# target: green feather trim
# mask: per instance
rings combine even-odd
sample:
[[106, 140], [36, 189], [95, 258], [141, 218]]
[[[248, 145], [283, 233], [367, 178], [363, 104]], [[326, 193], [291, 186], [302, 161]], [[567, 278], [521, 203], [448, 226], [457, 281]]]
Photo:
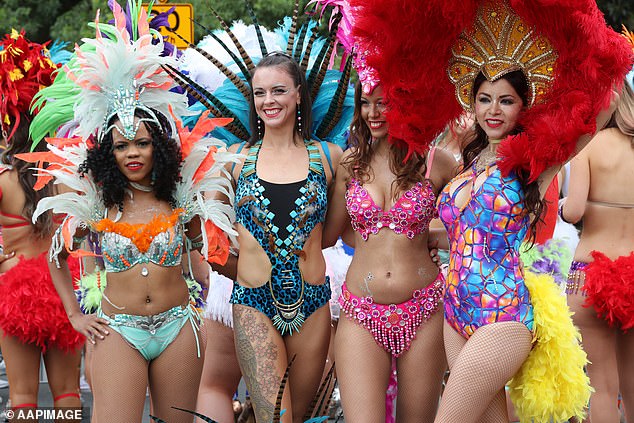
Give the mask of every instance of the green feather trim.
[[80, 306], [85, 313], [95, 313], [101, 306], [102, 296], [107, 284], [106, 274], [105, 270], [98, 269], [89, 274], [85, 275], [77, 282], [79, 287], [78, 289], [80, 298]]

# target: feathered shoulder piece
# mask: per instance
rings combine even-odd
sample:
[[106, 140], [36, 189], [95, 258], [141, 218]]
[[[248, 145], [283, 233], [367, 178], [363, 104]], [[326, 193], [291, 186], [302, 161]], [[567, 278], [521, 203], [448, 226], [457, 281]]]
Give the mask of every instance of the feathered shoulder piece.
[[[224, 264], [228, 255], [230, 242], [235, 243], [237, 233], [232, 227], [235, 217], [232, 206], [211, 198], [206, 198], [205, 193], [214, 192], [233, 198], [227, 165], [238, 161], [238, 155], [226, 151], [221, 140], [205, 136], [217, 126], [226, 125], [230, 119], [209, 119], [206, 112], [200, 118], [192, 130], [183, 127], [178, 117], [172, 116], [177, 128], [176, 139], [180, 141], [183, 158], [181, 169], [181, 181], [177, 183], [175, 195], [176, 207], [181, 210], [179, 222], [185, 225], [198, 215], [203, 235], [203, 252], [209, 260]], [[38, 204], [33, 216], [34, 222], [40, 214], [48, 210], [67, 216], [53, 239], [49, 257], [54, 260], [64, 247], [73, 255], [90, 254], [83, 251], [73, 251], [74, 236], [78, 228], [95, 229], [94, 225], [104, 217], [106, 212], [99, 187], [93, 180], [90, 173], [83, 173], [81, 167], [87, 156], [87, 150], [93, 145], [78, 138], [47, 138], [48, 151], [18, 154], [18, 158], [35, 164], [38, 171], [38, 179], [34, 189], [45, 186], [51, 180], [68, 188], [66, 192], [42, 199]]]
[[60, 125], [74, 121], [74, 135], [85, 138], [96, 135], [98, 142], [109, 129], [108, 122], [117, 116], [126, 137], [133, 137], [137, 128], [134, 123], [134, 109], [146, 110], [152, 120], [158, 122], [155, 111], [169, 117], [168, 104], [179, 115], [186, 113], [187, 101], [184, 95], [169, 90], [176, 85], [161, 66], [177, 64], [176, 54], [166, 55], [165, 43], [157, 31], [150, 28], [147, 14], [139, 0], [130, 0], [127, 9], [130, 16], [126, 15], [120, 5], [114, 1], [108, 2], [114, 13], [114, 24], [100, 23], [98, 12], [94, 24], [96, 38], [84, 38], [81, 46], [75, 45], [75, 55], [57, 76], [52, 87], [41, 93], [35, 104], [40, 105], [45, 102], [46, 113], [34, 123], [31, 132], [36, 144], [47, 134], [55, 132]]
[[387, 101], [391, 137], [405, 141], [412, 150], [425, 151], [436, 135], [470, 103], [469, 80], [480, 72], [493, 79], [510, 69], [523, 71], [529, 81], [533, 105], [522, 115], [520, 123], [524, 130], [521, 134], [504, 140], [498, 149], [500, 168], [505, 174], [514, 169], [530, 172], [530, 179], [534, 180], [548, 167], [566, 161], [573, 153], [578, 137], [595, 131], [595, 117], [609, 103], [613, 86], [620, 84], [631, 65], [631, 50], [627, 48], [625, 39], [608, 27], [593, 0], [569, 0], [554, 2], [547, 0], [471, 0], [459, 2], [394, 0], [388, 9], [382, 0], [349, 0], [355, 15], [353, 35], [362, 39], [373, 48], [367, 58], [368, 64], [377, 70]]
[[65, 246], [70, 253], [74, 243], [73, 237], [78, 228], [86, 229], [93, 222], [100, 220], [105, 214], [105, 209], [99, 188], [90, 177], [81, 177], [80, 168], [87, 158], [87, 150], [92, 146], [79, 138], [47, 138], [48, 151], [17, 154], [17, 158], [34, 164], [38, 172], [38, 177], [34, 189], [40, 189], [53, 179], [56, 185], [66, 187], [65, 192], [41, 199], [38, 203], [33, 215], [34, 223], [40, 215], [49, 210], [57, 214], [66, 216], [64, 221], [55, 234], [49, 253], [51, 259], [56, 258]]
[[[211, 262], [225, 264], [228, 257], [230, 244], [237, 245], [237, 233], [233, 227], [235, 220], [235, 214], [232, 203], [234, 198], [230, 175], [227, 169], [229, 164], [239, 162], [239, 155], [226, 151], [224, 142], [216, 138], [205, 136], [218, 127], [226, 126], [232, 120], [224, 118], [208, 118], [209, 110], [200, 116], [192, 130], [184, 127], [180, 120], [174, 116], [184, 159], [181, 170], [181, 180], [177, 185], [175, 196], [177, 207], [185, 210], [180, 221], [189, 222], [196, 216], [200, 218], [203, 241], [202, 254]], [[211, 192], [218, 193], [229, 199], [229, 204], [218, 199], [208, 198], [205, 194]]]
[[[20, 114], [29, 112], [30, 104], [33, 98], [40, 89], [52, 83], [51, 75], [57, 66], [50, 58], [45, 45], [34, 43], [25, 38], [24, 31], [19, 32], [12, 30], [11, 34], [6, 34], [0, 43], [0, 126], [5, 137], [9, 142], [20, 122]], [[11, 132], [7, 133], [9, 126], [13, 128]]]
[[[170, 91], [175, 85], [166, 70], [177, 64], [176, 55], [165, 55], [164, 41], [149, 26], [146, 13], [138, 0], [128, 3], [128, 13], [139, 18], [130, 23], [122, 8], [114, 1], [109, 2], [115, 17], [113, 25], [99, 23], [99, 14], [95, 22], [96, 38], [83, 40], [83, 45], [75, 48], [75, 56], [63, 70], [62, 86], [69, 89], [70, 97], [57, 90], [58, 98], [41, 97], [46, 103], [45, 108], [53, 110], [59, 101], [74, 108], [71, 134], [75, 138], [47, 138], [48, 152], [21, 154], [19, 158], [37, 164], [39, 187], [52, 179], [71, 190], [40, 201], [33, 218], [48, 210], [68, 216], [56, 234], [50, 251], [52, 259], [64, 248], [78, 255], [85, 252], [73, 252], [73, 237], [78, 227], [96, 230], [95, 223], [103, 218], [105, 211], [99, 187], [82, 167], [93, 142], [100, 142], [104, 134], [113, 129], [110, 125], [114, 117], [122, 124], [116, 126], [128, 139], [134, 139], [140, 121], [134, 119], [135, 110], [144, 110], [158, 126], [163, 127], [156, 114], [163, 114], [172, 127], [171, 136], [180, 143], [183, 159], [181, 166], [181, 177], [174, 193], [176, 207], [183, 210], [179, 218], [181, 225], [191, 222], [196, 216], [200, 217], [204, 253], [209, 261], [226, 262], [230, 238], [234, 241], [237, 234], [231, 225], [235, 219], [231, 206], [205, 197], [206, 192], [219, 192], [233, 199], [231, 184], [225, 166], [237, 159], [237, 155], [221, 150], [222, 142], [206, 136], [218, 126], [226, 125], [231, 119], [209, 119], [205, 113], [192, 130], [184, 128], [177, 117], [187, 114], [187, 99], [185, 95]], [[40, 131], [42, 135], [58, 127], [50, 127], [46, 130]], [[62, 119], [54, 123], [68, 123]]]
[[[210, 110], [215, 117], [229, 117], [234, 119], [232, 123], [213, 134], [231, 144], [250, 138], [249, 118], [250, 80], [256, 64], [265, 56], [274, 52], [281, 52], [293, 58], [305, 72], [311, 95], [313, 107], [312, 137], [316, 140], [333, 142], [345, 147], [347, 129], [354, 113], [353, 89], [349, 87], [351, 64], [350, 59], [344, 62], [342, 71], [330, 69], [331, 60], [334, 50], [337, 27], [333, 25], [326, 39], [317, 35], [317, 21], [311, 20], [300, 28], [297, 24], [299, 4], [296, 0], [293, 16], [284, 18], [280, 27], [274, 31], [270, 31], [258, 24], [257, 18], [249, 2], [245, 1], [247, 9], [254, 24], [248, 26], [241, 22], [236, 22], [230, 27], [215, 11], [223, 30], [210, 32], [197, 46], [191, 45], [183, 56], [179, 68], [165, 66], [186, 91], [200, 102], [193, 108]], [[334, 20], [339, 23], [340, 16]]]

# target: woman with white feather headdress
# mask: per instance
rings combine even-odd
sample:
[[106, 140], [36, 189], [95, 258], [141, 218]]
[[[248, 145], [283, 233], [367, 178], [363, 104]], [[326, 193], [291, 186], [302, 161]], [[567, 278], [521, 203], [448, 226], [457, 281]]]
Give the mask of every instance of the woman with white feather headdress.
[[[73, 104], [73, 115], [61, 118], [74, 121], [70, 127], [74, 138], [48, 138], [49, 152], [33, 153], [24, 159], [40, 163], [39, 176], [69, 187], [68, 192], [39, 201], [34, 217], [48, 210], [67, 215], [54, 237], [50, 253], [52, 277], [73, 327], [89, 339], [93, 355], [91, 370], [94, 405], [93, 421], [141, 421], [147, 385], [151, 393], [153, 415], [170, 422], [191, 421], [191, 416], [172, 407], [194, 410], [203, 361], [204, 341], [199, 329], [200, 285], [189, 276], [197, 261], [192, 253], [197, 250], [210, 262], [225, 263], [235, 233], [232, 227], [234, 216], [231, 206], [205, 197], [206, 192], [218, 192], [231, 197], [232, 190], [223, 174], [225, 165], [235, 160], [235, 155], [222, 151], [222, 142], [204, 136], [216, 126], [228, 123], [227, 119], [212, 119], [202, 116], [192, 130], [185, 129], [176, 117], [186, 112], [186, 96], [170, 91], [174, 83], [162, 67], [176, 65], [176, 56], [164, 54], [164, 41], [149, 27], [145, 10], [136, 2], [127, 4], [132, 24], [126, 29], [126, 16], [118, 3], [110, 2], [116, 19], [113, 26], [95, 22], [96, 36], [75, 49], [75, 56], [59, 78], [68, 93], [60, 97], [60, 87], [54, 87], [40, 96], [49, 112], [59, 104]], [[81, 292], [83, 313], [75, 298], [66, 263], [67, 256], [99, 256], [104, 270], [83, 281]], [[85, 236], [95, 244], [94, 252], [77, 249]], [[47, 132], [58, 128], [42, 128], [47, 122], [38, 122], [38, 131]]]

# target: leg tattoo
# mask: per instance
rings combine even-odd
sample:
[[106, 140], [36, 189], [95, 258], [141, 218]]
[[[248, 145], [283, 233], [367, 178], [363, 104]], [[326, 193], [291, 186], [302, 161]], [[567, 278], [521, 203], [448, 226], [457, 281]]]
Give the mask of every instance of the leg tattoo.
[[257, 312], [246, 307], [235, 307], [234, 327], [236, 350], [255, 411], [257, 421], [268, 422], [272, 421], [275, 407], [274, 403], [282, 377], [276, 374], [276, 362], [279, 356], [278, 347], [268, 337], [269, 327], [258, 319]]

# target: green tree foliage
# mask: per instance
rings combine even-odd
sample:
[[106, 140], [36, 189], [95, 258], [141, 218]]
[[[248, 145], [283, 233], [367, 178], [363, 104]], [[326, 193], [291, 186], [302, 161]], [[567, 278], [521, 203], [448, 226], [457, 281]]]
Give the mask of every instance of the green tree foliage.
[[87, 24], [94, 21], [97, 11], [100, 10], [100, 22], [106, 22], [113, 17], [107, 5], [107, 0], [83, 0], [78, 2], [74, 2], [72, 7], [64, 10], [51, 25], [50, 30], [50, 38], [74, 42], [78, 42], [84, 37], [94, 37], [95, 31]]
[[17, 30], [25, 29], [28, 39], [40, 42], [43, 42], [50, 38], [49, 33], [49, 29], [52, 22], [64, 9], [64, 2], [60, 0], [1, 0], [0, 15], [0, 34], [9, 33], [13, 27]]
[[[100, 21], [107, 21], [113, 17], [107, 6], [107, 0], [0, 0], [0, 33], [7, 33], [13, 28], [25, 28], [28, 37], [34, 41], [43, 42], [50, 39], [57, 39], [74, 42], [78, 42], [83, 37], [92, 36], [95, 32], [86, 25], [94, 20], [97, 10], [101, 10]], [[247, 24], [252, 23], [243, 0], [177, 0], [166, 3], [191, 3], [194, 7], [194, 19], [206, 27], [212, 29], [219, 28], [219, 24], [211, 10], [211, 6], [228, 23], [240, 18]], [[250, 0], [260, 23], [271, 29], [275, 27], [279, 19], [286, 15], [291, 15], [293, 11], [294, 0]], [[195, 34], [196, 42], [206, 35], [206, 31], [199, 27], [195, 27]], [[308, 0], [300, 0], [300, 17], [305, 4]], [[126, 0], [119, 0], [120, 4], [124, 5]]]
[[[192, 0], [188, 2], [194, 6], [194, 19], [206, 27], [212, 29], [220, 28], [220, 24], [211, 11], [211, 7], [221, 16], [223, 20], [229, 24], [233, 21], [239, 19], [250, 25], [252, 21], [248, 14], [246, 5], [244, 0], [233, 0], [229, 1], [211, 0]], [[292, 16], [294, 5], [294, 0], [250, 0], [250, 3], [255, 11], [259, 24], [264, 26], [269, 29], [273, 29], [278, 26], [278, 21], [285, 16]], [[195, 26], [195, 37], [197, 42], [206, 35], [206, 31], [198, 26]], [[306, 19], [302, 14], [304, 6], [308, 0], [302, 0], [300, 3], [300, 23]]]
[[630, 30], [634, 30], [634, 2], [631, 0], [596, 0], [599, 7], [604, 13], [607, 23], [616, 30], [620, 32], [623, 24]]
[[[7, 33], [13, 28], [26, 30], [28, 37], [34, 41], [43, 42], [50, 39], [59, 39], [77, 43], [83, 36], [93, 36], [93, 31], [86, 24], [93, 21], [97, 10], [101, 8], [102, 14], [101, 21], [107, 21], [112, 17], [107, 6], [107, 0], [0, 0], [0, 34]], [[194, 5], [194, 19], [210, 29], [219, 28], [218, 22], [210, 10], [211, 5], [227, 23], [240, 18], [247, 24], [251, 23], [243, 0], [175, 0], [168, 3], [188, 2]], [[604, 12], [607, 22], [619, 32], [622, 24], [634, 31], [634, 0], [597, 0], [598, 7]], [[272, 29], [284, 15], [292, 15], [294, 0], [250, 0], [261, 24]], [[199, 41], [206, 33], [202, 28], [195, 27], [195, 42]], [[309, 0], [300, 0], [302, 8]], [[118, 0], [123, 4], [126, 0]], [[305, 16], [300, 14], [305, 21]]]

